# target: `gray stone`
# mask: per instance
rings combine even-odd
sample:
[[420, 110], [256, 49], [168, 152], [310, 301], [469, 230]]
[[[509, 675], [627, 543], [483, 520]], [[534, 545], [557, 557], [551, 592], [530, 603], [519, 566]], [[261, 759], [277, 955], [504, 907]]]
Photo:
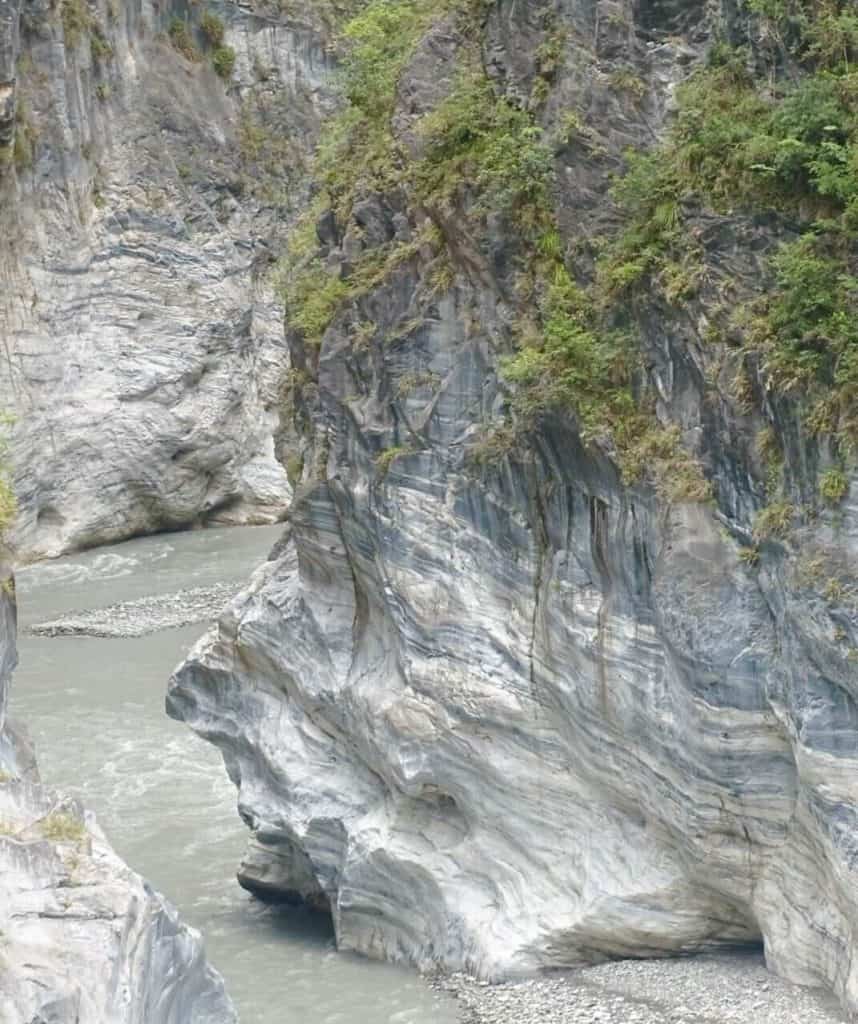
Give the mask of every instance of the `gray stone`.
[[0, 178], [0, 329], [5, 345], [0, 373], [0, 408], [15, 415], [11, 451], [19, 513], [12, 538], [22, 558], [42, 557], [140, 534], [202, 523], [276, 522], [288, 504], [289, 486], [273, 447], [286, 354], [282, 333], [283, 311], [268, 270], [305, 191], [302, 170], [331, 102], [330, 66], [323, 29], [312, 19], [272, 18], [232, 4], [223, 9], [227, 42], [237, 53], [235, 72], [228, 86], [216, 76], [207, 57], [193, 64], [178, 54], [163, 34], [175, 11], [151, 4], [84, 4], [111, 52], [99, 58], [91, 53], [91, 28], [65, 39], [60, 5], [28, 4], [17, 65], [17, 3], [0, 2], [0, 147], [14, 126], [14, 94], [26, 120], [17, 126], [34, 143], [33, 165], [11, 165]]

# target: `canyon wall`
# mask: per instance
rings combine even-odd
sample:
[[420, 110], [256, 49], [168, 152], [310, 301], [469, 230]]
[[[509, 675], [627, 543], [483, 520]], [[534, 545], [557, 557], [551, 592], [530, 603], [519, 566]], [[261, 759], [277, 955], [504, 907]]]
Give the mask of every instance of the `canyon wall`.
[[[618, 956], [664, 955], [762, 941], [771, 968], [801, 983], [827, 986], [858, 1009], [855, 939], [858, 492], [849, 441], [855, 434], [852, 310], [827, 284], [854, 295], [854, 251], [839, 237], [838, 269], [810, 249], [847, 206], [850, 130], [838, 123], [854, 61], [846, 20], [837, 47], [813, 36], [790, 49], [799, 28], [758, 4], [584, 0], [369, 4], [347, 31], [346, 118], [326, 130], [314, 204], [287, 247], [285, 343], [264, 269], [297, 211], [268, 194], [298, 161], [254, 122], [250, 75], [273, 110], [285, 96], [283, 137], [306, 157], [332, 104], [325, 27], [223, 7], [237, 77], [227, 89], [206, 61], [186, 60], [161, 35], [173, 25], [151, 8], [87, 8], [88, 48], [75, 18], [26, 4], [18, 48], [16, 6], [0, 2], [0, 139], [20, 148], [2, 211], [9, 407], [19, 413], [13, 439], [22, 549], [32, 556], [199, 521], [279, 517], [293, 493], [283, 542], [172, 679], [168, 709], [221, 748], [253, 839], [239, 877], [252, 891], [329, 910], [341, 949], [494, 977]], [[779, 103], [813, 62], [839, 56], [838, 91], [790, 130]], [[743, 165], [748, 195], [735, 188], [741, 119], [763, 126]], [[774, 255], [799, 236], [808, 246], [798, 264]], [[823, 297], [802, 304], [802, 273]], [[642, 165], [627, 150], [660, 154]]]
[[[0, 331], [4, 346], [0, 376], [0, 410], [12, 417], [10, 454], [19, 511], [11, 538], [21, 558], [44, 557], [140, 534], [209, 523], [274, 522], [282, 516], [290, 498], [286, 473], [274, 456], [273, 439], [285, 351], [281, 305], [267, 273], [303, 188], [304, 167], [330, 103], [330, 60], [312, 10], [299, 16], [220, 4], [204, 8], [142, 2], [4, 0], [0, 9], [0, 143], [4, 157], [0, 189]], [[199, 28], [204, 16], [224, 35], [217, 50]], [[234, 62], [216, 73], [213, 53], [232, 53]]]

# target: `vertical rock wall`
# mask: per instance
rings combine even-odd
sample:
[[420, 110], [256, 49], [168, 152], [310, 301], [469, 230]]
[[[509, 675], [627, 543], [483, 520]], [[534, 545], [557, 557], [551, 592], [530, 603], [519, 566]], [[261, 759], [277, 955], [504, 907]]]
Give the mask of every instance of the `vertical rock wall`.
[[[19, 512], [13, 539], [22, 557], [39, 557], [143, 533], [213, 522], [272, 522], [283, 515], [289, 496], [288, 477], [272, 452], [280, 385], [288, 359], [282, 335], [282, 311], [270, 279], [271, 264], [304, 190], [305, 161], [329, 106], [330, 59], [324, 48], [324, 28], [309, 14], [306, 18], [273, 17], [225, 3], [201, 8], [144, 3], [27, 0], [0, 7], [0, 146], [6, 146], [5, 170], [0, 181], [0, 407], [15, 417], [11, 455]], [[214, 72], [211, 47], [198, 29], [203, 13], [220, 18], [236, 56], [234, 71], [224, 80]], [[186, 27], [190, 58], [180, 53], [167, 31], [177, 23]]]

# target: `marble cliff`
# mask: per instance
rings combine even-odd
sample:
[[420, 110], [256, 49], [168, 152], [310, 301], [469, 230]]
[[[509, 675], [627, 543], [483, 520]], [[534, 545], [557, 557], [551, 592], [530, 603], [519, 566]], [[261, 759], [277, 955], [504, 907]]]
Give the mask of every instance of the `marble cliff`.
[[330, 62], [311, 11], [296, 20], [229, 5], [217, 30], [234, 61], [225, 79], [213, 69], [212, 49], [183, 6], [128, 2], [3, 0], [0, 4], [0, 144], [5, 154], [0, 190], [0, 331], [4, 344], [0, 407], [15, 418], [10, 437], [19, 515], [12, 535], [19, 557], [44, 557], [144, 533], [208, 523], [274, 522], [284, 513], [290, 493], [286, 473], [272, 453], [281, 366], [285, 357], [281, 307], [265, 275], [299, 190], [298, 177], [330, 102], [326, 76]]
[[[239, 877], [252, 891], [306, 902], [331, 912], [340, 948], [491, 978], [619, 956], [662, 956], [733, 944], [762, 943], [770, 969], [806, 985], [824, 986], [858, 1009], [858, 490], [848, 457], [855, 408], [842, 398], [840, 429], [807, 427], [800, 400], [748, 323], [728, 318], [763, 289], [787, 288], [772, 267], [779, 244], [794, 239], [800, 215], [714, 196], [727, 150], [677, 159], [675, 173], [698, 176], [666, 212], [652, 199], [631, 240], [621, 232], [638, 215], [634, 196], [624, 204], [616, 185], [630, 165], [629, 148], [658, 153], [667, 170], [707, 108], [680, 84], [729, 81], [731, 89], [768, 89], [777, 76], [806, 73], [760, 5], [571, 0], [453, 4], [422, 15], [420, 4], [370, 5], [344, 32], [351, 46], [339, 164], [322, 154], [321, 199], [293, 239], [286, 314], [291, 364], [277, 450], [301, 469], [283, 541], [171, 680], [167, 708], [221, 749], [252, 839]], [[634, 337], [635, 369], [625, 378], [638, 413], [625, 412], [585, 343], [596, 326], [620, 317]], [[408, 41], [382, 50], [371, 26], [399, 16]], [[386, 53], [390, 103], [371, 106], [366, 81], [383, 88]], [[697, 101], [696, 121], [683, 119], [682, 106]]]
[[858, 135], [858, 25], [840, 0], [398, 0], [314, 5], [311, 18], [290, 7], [217, 6], [229, 53], [207, 51], [201, 11], [66, 2], [58, 11], [0, 0], [0, 140], [9, 152], [0, 263], [6, 281], [6, 405], [18, 415], [12, 439], [22, 552], [35, 556], [137, 533], [205, 522], [289, 518], [280, 545], [172, 678], [167, 708], [221, 748], [252, 838], [239, 878], [262, 896], [305, 901], [331, 914], [341, 949], [491, 978], [619, 956], [663, 956], [740, 943], [762, 943], [771, 969], [858, 1006], [856, 863], [858, 811], [858, 490], [856, 486]]

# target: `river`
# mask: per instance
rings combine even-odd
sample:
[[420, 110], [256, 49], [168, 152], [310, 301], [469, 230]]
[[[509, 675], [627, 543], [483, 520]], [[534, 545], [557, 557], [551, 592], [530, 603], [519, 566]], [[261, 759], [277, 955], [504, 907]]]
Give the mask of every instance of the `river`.
[[120, 855], [179, 907], [184, 918], [203, 932], [210, 961], [221, 971], [244, 1024], [454, 1024], [455, 1005], [430, 991], [413, 972], [336, 952], [329, 924], [323, 918], [295, 909], [266, 907], [246, 894], [234, 880], [247, 832], [235, 811], [236, 795], [215, 749], [164, 714], [164, 693], [169, 674], [206, 626], [171, 629], [133, 639], [27, 636], [26, 626], [68, 611], [95, 608], [134, 598], [246, 578], [278, 537], [281, 527], [248, 527], [158, 535], [27, 567], [18, 572], [19, 662], [12, 689], [12, 713], [26, 722], [36, 743], [43, 781], [77, 794], [91, 807]]

